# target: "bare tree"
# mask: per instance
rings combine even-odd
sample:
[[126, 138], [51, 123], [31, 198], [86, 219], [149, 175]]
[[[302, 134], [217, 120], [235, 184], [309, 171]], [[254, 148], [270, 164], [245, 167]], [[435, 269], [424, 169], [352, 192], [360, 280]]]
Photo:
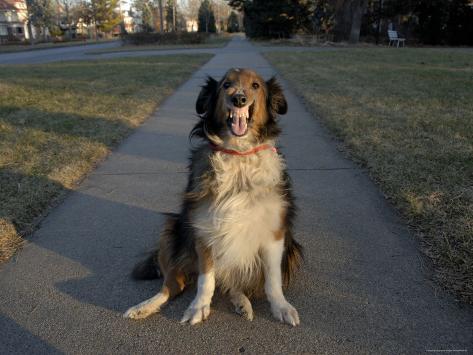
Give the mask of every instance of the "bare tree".
[[[32, 38], [32, 34], [31, 25], [41, 29], [43, 34], [43, 40], [46, 41], [47, 39], [47, 29], [51, 27], [54, 23], [55, 14], [55, 10], [53, 4], [51, 0], [27, 0], [26, 2], [28, 17], [28, 30], [31, 40]], [[31, 45], [35, 42], [31, 41]]]
[[201, 0], [188, 0], [184, 3], [186, 4], [183, 6], [183, 11], [187, 20], [193, 21], [197, 22], [198, 18], [198, 13], [201, 2]]
[[216, 22], [217, 32], [224, 30], [224, 23], [226, 23], [230, 14], [232, 9], [231, 8], [228, 4], [228, 2], [221, 0], [213, 0], [212, 3], [212, 7], [214, 11], [215, 15]]
[[58, 25], [65, 24], [66, 26], [66, 36], [69, 40], [71, 37], [72, 13], [72, 9], [74, 5], [74, 0], [57, 0], [58, 6], [59, 4], [58, 8], [62, 14], [58, 14], [59, 18]]

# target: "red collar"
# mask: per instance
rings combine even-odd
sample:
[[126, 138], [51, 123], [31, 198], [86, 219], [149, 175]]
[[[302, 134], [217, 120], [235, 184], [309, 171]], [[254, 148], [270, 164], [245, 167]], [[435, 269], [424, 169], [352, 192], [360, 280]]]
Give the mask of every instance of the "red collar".
[[240, 151], [231, 149], [227, 149], [210, 143], [210, 146], [212, 150], [221, 152], [232, 155], [241, 156], [246, 156], [254, 154], [260, 151], [267, 150], [271, 150], [276, 153], [277, 153], [277, 149], [274, 147], [268, 144], [264, 144], [251, 149], [246, 151]]

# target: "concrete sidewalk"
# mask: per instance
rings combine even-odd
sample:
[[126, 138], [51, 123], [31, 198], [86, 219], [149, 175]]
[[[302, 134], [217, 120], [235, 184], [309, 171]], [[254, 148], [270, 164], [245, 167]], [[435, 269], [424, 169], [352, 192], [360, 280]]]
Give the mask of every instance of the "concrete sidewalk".
[[195, 121], [194, 103], [206, 74], [220, 77], [230, 66], [251, 67], [266, 77], [274, 74], [273, 69], [247, 41], [236, 38], [165, 102], [155, 115], [141, 127], [47, 217], [25, 248], [0, 270], [0, 353], [95, 353], [244, 353], [417, 354], [432, 350], [473, 350], [473, 309], [459, 305], [429, 282], [414, 240], [364, 172], [342, 157], [335, 149], [335, 145], [292, 93], [286, 89], [290, 112], [281, 118], [284, 128], [281, 143], [288, 162], [300, 211], [295, 233], [306, 249], [306, 263], [297, 281], [287, 292], [287, 298], [298, 310], [301, 317], [301, 327], [293, 328], [276, 322], [271, 316], [268, 304], [263, 300], [254, 302], [255, 319], [250, 323], [234, 314], [228, 298], [215, 294], [211, 319], [194, 327], [179, 324], [179, 319], [194, 295], [193, 289], [165, 307], [161, 313], [142, 321], [123, 319], [121, 314], [129, 307], [155, 294], [162, 282], [134, 282], [127, 277], [133, 265], [154, 242], [163, 220], [159, 213], [177, 211], [186, 180], [186, 167], [189, 145], [187, 136]]

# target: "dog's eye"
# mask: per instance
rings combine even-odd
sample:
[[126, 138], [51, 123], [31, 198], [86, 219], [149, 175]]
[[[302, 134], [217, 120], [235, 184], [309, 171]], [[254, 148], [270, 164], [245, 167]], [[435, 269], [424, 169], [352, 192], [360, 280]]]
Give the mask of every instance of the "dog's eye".
[[261, 86], [256, 82], [255, 81], [252, 85], [252, 87], [255, 89], [257, 89]]
[[224, 82], [223, 85], [224, 88], [227, 89], [230, 87], [231, 83], [229, 82]]

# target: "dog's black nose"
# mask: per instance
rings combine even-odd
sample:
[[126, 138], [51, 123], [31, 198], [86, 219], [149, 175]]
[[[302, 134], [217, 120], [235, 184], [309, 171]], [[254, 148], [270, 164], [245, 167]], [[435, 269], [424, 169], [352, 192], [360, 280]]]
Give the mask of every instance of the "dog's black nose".
[[232, 101], [233, 105], [237, 107], [241, 107], [245, 106], [246, 102], [247, 102], [247, 98], [242, 94], [237, 94], [232, 97]]

